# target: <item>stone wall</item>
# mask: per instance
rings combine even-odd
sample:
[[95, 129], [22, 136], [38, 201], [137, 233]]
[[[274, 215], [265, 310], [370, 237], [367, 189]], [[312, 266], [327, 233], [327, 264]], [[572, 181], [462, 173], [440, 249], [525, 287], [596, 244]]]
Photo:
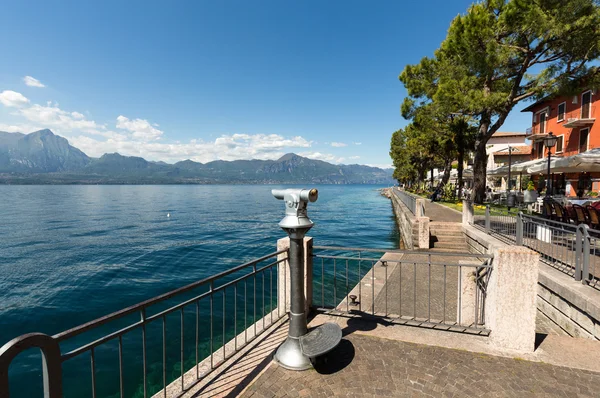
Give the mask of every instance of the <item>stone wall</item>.
[[404, 204], [396, 195], [392, 193], [391, 198], [393, 208], [400, 231], [401, 238], [407, 250], [422, 249], [429, 248], [429, 217], [416, 217]]
[[[600, 340], [600, 291], [575, 281], [572, 277], [559, 271], [540, 261], [539, 267], [537, 291], [537, 309], [568, 334], [575, 337]], [[491, 242], [495, 239], [471, 227], [465, 227], [465, 235], [469, 251], [473, 253], [489, 253]]]
[[572, 277], [542, 263], [539, 274], [538, 285], [538, 310], [548, 317], [570, 336], [596, 340], [600, 340], [600, 291], [575, 281]]
[[486, 297], [484, 302], [485, 312], [485, 325], [491, 330], [490, 341], [499, 348], [524, 352], [533, 352], [535, 347], [536, 312], [537, 304], [537, 285], [539, 261], [539, 255], [531, 250], [521, 246], [509, 245], [498, 240], [471, 226], [467, 225], [463, 227], [468, 248], [471, 253], [493, 254], [491, 274], [485, 289]]

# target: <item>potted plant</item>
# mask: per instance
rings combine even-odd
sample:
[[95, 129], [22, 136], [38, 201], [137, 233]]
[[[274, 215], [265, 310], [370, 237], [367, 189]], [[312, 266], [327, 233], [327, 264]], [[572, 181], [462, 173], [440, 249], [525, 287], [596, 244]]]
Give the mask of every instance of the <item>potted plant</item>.
[[527, 184], [527, 189], [524, 193], [524, 203], [532, 203], [536, 202], [538, 197], [538, 193], [536, 190], [535, 185], [533, 181], [529, 181], [528, 186]]
[[592, 191], [588, 193], [588, 196], [592, 198], [594, 198], [598, 197], [598, 192], [597, 192]]

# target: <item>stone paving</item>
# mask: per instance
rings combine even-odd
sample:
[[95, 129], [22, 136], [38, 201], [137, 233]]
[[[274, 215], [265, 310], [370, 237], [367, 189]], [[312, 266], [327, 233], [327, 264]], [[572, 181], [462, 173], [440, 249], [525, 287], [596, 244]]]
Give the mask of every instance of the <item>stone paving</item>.
[[427, 200], [425, 202], [425, 216], [430, 218], [430, 222], [462, 222], [462, 214], [447, 207], [443, 205]]
[[408, 396], [454, 397], [597, 397], [600, 393], [600, 373], [527, 361], [432, 346], [428, 346], [354, 334], [349, 334], [343, 339], [341, 345], [318, 362], [314, 370], [300, 372], [288, 371], [272, 363], [266, 369], [241, 396], [245, 397], [385, 397]]

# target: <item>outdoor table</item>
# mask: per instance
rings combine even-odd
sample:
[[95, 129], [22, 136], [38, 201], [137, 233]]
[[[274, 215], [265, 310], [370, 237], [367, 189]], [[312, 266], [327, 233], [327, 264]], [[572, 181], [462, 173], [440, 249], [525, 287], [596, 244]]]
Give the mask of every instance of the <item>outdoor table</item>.
[[570, 199], [568, 200], [571, 205], [575, 204], [576, 205], [584, 206], [584, 207], [593, 203], [600, 200], [600, 199], [594, 198], [589, 198], [585, 199]]

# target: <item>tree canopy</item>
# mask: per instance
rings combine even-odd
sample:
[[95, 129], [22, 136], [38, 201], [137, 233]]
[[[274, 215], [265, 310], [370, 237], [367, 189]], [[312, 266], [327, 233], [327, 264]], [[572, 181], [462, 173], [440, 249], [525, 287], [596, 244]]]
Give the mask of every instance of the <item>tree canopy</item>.
[[[458, 16], [452, 21], [446, 38], [431, 58], [425, 57], [417, 65], [407, 65], [400, 77], [408, 92], [408, 98], [403, 105], [403, 111], [433, 104], [447, 114], [457, 114], [474, 118], [478, 127], [474, 139], [474, 177], [476, 202], [484, 201], [486, 162], [486, 144], [493, 134], [498, 131], [515, 105], [524, 100], [542, 98], [548, 95], [571, 92], [582, 86], [596, 86], [598, 77], [597, 59], [600, 55], [600, 8], [597, 0], [484, 0], [470, 6], [466, 13]], [[415, 113], [406, 115], [416, 117]]]

